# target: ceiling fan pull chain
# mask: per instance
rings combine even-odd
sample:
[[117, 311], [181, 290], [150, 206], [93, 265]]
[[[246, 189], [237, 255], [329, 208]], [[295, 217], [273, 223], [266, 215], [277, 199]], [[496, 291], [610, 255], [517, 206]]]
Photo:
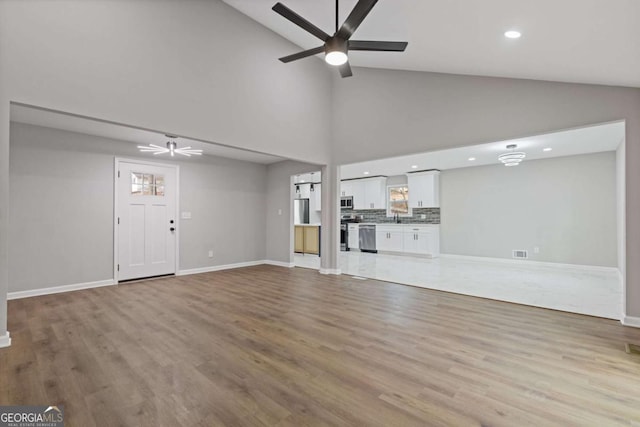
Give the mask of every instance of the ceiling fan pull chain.
[[336, 4], [335, 19], [335, 32], [337, 33], [339, 26], [339, 0], [336, 0]]

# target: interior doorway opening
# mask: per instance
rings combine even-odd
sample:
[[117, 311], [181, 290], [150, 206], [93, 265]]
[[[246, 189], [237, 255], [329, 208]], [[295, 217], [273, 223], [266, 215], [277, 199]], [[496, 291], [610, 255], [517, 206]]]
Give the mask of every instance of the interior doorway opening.
[[293, 208], [292, 226], [293, 230], [293, 257], [295, 266], [320, 270], [320, 257], [322, 252], [321, 235], [322, 220], [321, 215], [322, 205], [321, 200], [322, 188], [320, 171], [291, 176], [291, 189]]

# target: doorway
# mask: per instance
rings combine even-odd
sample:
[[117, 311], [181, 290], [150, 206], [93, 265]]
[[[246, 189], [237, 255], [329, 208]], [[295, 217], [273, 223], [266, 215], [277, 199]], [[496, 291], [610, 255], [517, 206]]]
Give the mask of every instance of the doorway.
[[114, 275], [117, 281], [123, 281], [172, 274], [176, 274], [177, 242], [178, 165], [172, 165], [116, 159], [115, 164], [115, 190]]
[[320, 270], [320, 257], [322, 248], [320, 244], [321, 222], [321, 196], [322, 188], [320, 171], [291, 176], [292, 187], [293, 213], [293, 258], [295, 266]]

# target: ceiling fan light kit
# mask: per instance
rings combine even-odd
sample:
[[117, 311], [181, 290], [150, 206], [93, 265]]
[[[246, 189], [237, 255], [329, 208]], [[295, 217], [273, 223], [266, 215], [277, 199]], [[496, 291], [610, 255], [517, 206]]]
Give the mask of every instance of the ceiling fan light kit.
[[325, 60], [329, 65], [339, 66], [345, 64], [348, 60], [347, 49], [347, 42], [335, 37], [331, 37], [325, 44]]
[[277, 13], [323, 41], [325, 45], [280, 58], [281, 62], [286, 63], [318, 54], [324, 52], [326, 62], [331, 65], [339, 67], [339, 72], [343, 78], [353, 76], [348, 59], [349, 50], [372, 51], [403, 52], [407, 48], [408, 42], [382, 41], [353, 41], [349, 39], [379, 0], [359, 0], [341, 27], [338, 26], [338, 18], [339, 2], [336, 0], [336, 19], [335, 34], [331, 36], [281, 3], [276, 3], [272, 9]]

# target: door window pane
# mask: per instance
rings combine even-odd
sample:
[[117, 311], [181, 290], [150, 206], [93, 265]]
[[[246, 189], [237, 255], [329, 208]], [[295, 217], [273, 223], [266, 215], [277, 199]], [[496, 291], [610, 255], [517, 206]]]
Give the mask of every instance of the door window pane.
[[165, 196], [164, 178], [164, 175], [149, 174], [147, 173], [131, 172], [131, 195]]

